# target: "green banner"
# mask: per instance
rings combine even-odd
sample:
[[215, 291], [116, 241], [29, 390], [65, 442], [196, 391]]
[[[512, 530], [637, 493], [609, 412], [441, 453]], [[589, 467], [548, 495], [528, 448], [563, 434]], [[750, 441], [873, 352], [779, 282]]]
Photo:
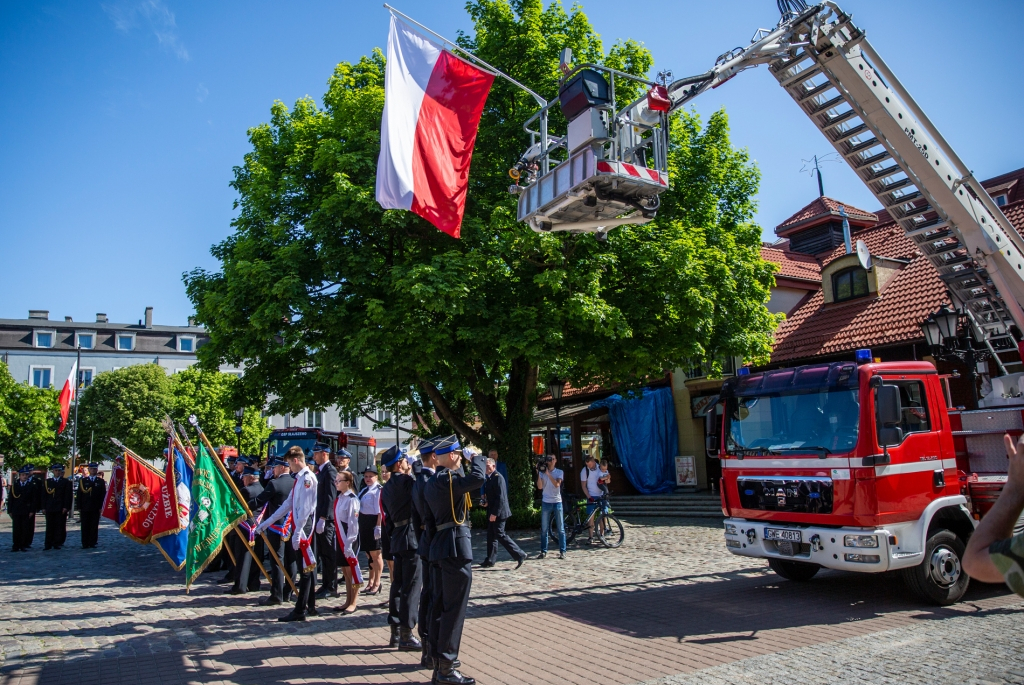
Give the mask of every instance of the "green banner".
[[185, 566], [187, 591], [193, 581], [217, 555], [221, 548], [224, 536], [235, 524], [246, 516], [243, 506], [234, 495], [224, 472], [215, 461], [218, 457], [209, 454], [203, 445], [199, 444], [191, 490], [193, 512], [189, 531]]

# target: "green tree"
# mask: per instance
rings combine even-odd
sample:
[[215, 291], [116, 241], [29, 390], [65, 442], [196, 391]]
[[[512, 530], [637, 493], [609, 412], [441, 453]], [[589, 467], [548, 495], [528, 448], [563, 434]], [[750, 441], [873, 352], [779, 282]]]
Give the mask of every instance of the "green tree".
[[60, 426], [60, 409], [58, 392], [50, 388], [37, 388], [24, 383], [16, 383], [5, 363], [0, 362], [0, 453], [5, 455], [5, 467], [16, 469], [27, 463], [44, 467], [54, 461], [69, 462], [73, 424], [70, 418], [64, 432], [58, 435], [57, 431]]
[[[169, 413], [176, 422], [186, 424], [189, 416], [195, 414], [201, 427], [213, 445], [236, 445], [235, 423], [235, 410], [238, 405], [234, 393], [238, 380], [236, 376], [218, 371], [206, 371], [194, 366], [171, 377], [171, 392], [173, 399], [173, 410]], [[270, 429], [258, 408], [246, 407], [243, 414], [241, 447], [243, 453], [254, 454], [258, 451], [260, 441], [269, 435]]]
[[142, 457], [153, 459], [162, 458], [162, 452], [168, 442], [161, 420], [174, 408], [174, 396], [171, 389], [171, 381], [164, 369], [156, 364], [141, 364], [98, 374], [90, 386], [81, 393], [79, 410], [80, 438], [94, 434], [94, 452], [110, 454], [116, 449], [110, 444], [110, 438], [116, 438]]
[[[773, 269], [759, 258], [759, 229], [751, 221], [758, 174], [745, 153], [730, 146], [726, 114], [716, 113], [704, 128], [694, 114], [678, 115], [672, 136], [672, 189], [657, 220], [644, 226], [616, 228], [603, 243], [589, 235], [537, 234], [516, 221], [515, 199], [507, 194], [507, 170], [529, 143], [521, 125], [537, 108], [532, 98], [499, 78], [490, 94], [477, 140], [461, 240], [453, 240], [409, 212], [382, 211], [375, 202], [374, 185], [383, 99], [384, 59], [376, 50], [354, 64], [337, 65], [320, 108], [306, 97], [290, 110], [279, 101], [272, 106], [270, 122], [249, 130], [252, 147], [231, 182], [239, 195], [233, 235], [211, 249], [222, 265], [218, 273], [197, 269], [185, 276], [188, 293], [211, 339], [198, 353], [207, 369], [226, 362], [247, 364], [240, 391], [254, 404], [271, 395], [274, 411], [296, 411], [302, 408], [392, 406], [399, 401], [441, 421], [481, 447], [496, 447], [510, 470], [510, 502], [518, 510], [532, 503], [529, 425], [538, 390], [555, 371], [574, 382], [641, 384], [678, 366], [730, 353], [761, 361], [768, 356], [775, 319], [765, 310]], [[645, 74], [653, 63], [649, 52], [633, 40], [616, 43], [607, 53], [581, 10], [533, 0], [478, 0], [467, 4], [476, 31], [460, 39], [466, 47], [549, 98], [558, 91], [558, 51], [571, 46], [578, 62], [603, 62], [635, 74]]]

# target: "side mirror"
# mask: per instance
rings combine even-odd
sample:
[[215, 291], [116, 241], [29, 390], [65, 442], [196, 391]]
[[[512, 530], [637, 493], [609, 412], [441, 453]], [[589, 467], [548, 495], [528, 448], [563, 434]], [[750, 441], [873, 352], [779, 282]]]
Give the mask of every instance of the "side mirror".
[[705, 416], [706, 451], [708, 456], [716, 457], [719, 453], [719, 430], [720, 426], [717, 405], [714, 405]]
[[898, 386], [888, 385], [883, 385], [877, 389], [876, 402], [876, 413], [878, 424], [878, 442], [882, 447], [901, 444], [903, 438], [902, 429], [899, 425], [902, 421], [902, 408]]

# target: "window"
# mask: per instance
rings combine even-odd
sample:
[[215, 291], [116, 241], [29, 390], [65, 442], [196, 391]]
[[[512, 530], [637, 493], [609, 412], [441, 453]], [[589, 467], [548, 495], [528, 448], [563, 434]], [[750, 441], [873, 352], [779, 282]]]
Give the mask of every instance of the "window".
[[56, 336], [56, 331], [37, 331], [35, 333], [35, 347], [40, 348], [53, 348]]
[[178, 347], [178, 352], [193, 353], [195, 350], [195, 336], [177, 335]]
[[856, 267], [841, 271], [833, 276], [833, 302], [839, 302], [863, 296], [868, 294], [868, 287], [867, 272], [862, 268]]
[[306, 415], [306, 428], [323, 428], [323, 411], [307, 410]]
[[376, 421], [381, 423], [391, 424], [391, 412], [387, 410], [378, 409], [376, 413]]
[[927, 432], [931, 430], [926, 396], [922, 381], [894, 380], [885, 379], [884, 385], [896, 385], [899, 389], [902, 412], [902, 417], [900, 425], [904, 436], [916, 432]]
[[116, 337], [116, 342], [117, 350], [122, 351], [133, 351], [135, 347], [135, 334], [118, 334]]
[[994, 202], [995, 200], [996, 205], [1001, 207], [1007, 204], [1007, 194], [1001, 194], [994, 197]]
[[79, 388], [81, 389], [88, 388], [92, 383], [95, 373], [95, 369], [82, 367], [79, 371]]
[[95, 349], [96, 334], [92, 332], [78, 332], [76, 335], [76, 347], [83, 349]]
[[358, 430], [359, 428], [359, 418], [356, 412], [352, 411], [340, 410], [340, 416], [344, 428]]
[[30, 369], [30, 375], [31, 383], [34, 387], [41, 388], [48, 388], [52, 387], [52, 382], [53, 366], [42, 367], [33, 365]]

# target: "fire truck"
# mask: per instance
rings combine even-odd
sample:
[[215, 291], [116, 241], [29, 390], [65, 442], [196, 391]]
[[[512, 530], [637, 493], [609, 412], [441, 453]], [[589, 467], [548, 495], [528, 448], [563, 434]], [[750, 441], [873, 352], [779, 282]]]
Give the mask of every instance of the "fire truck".
[[[933, 265], [975, 339], [986, 347], [1001, 371], [980, 411], [949, 410], [936, 368], [924, 362], [875, 363], [866, 349], [854, 360], [738, 376], [724, 385], [722, 403], [709, 416], [709, 451], [720, 454], [723, 466], [722, 493], [727, 548], [735, 554], [766, 558], [777, 574], [796, 580], [811, 578], [821, 567], [872, 572], [899, 570], [916, 593], [942, 605], [958, 601], [969, 583], [960, 562], [968, 537], [1005, 482], [1007, 462], [1001, 443], [1003, 434], [1020, 435], [1022, 424], [1021, 373], [1008, 373], [1021, 355], [1024, 324], [1024, 240], [875, 50], [850, 15], [830, 0], [809, 7], [804, 0], [776, 0], [782, 17], [774, 28], [758, 28], [747, 45], [722, 53], [709, 71], [678, 79], [663, 71], [654, 82], [595, 64], [572, 65], [570, 52], [563, 51], [560, 93], [524, 123], [532, 142], [510, 171], [519, 219], [538, 232], [594, 233], [602, 241], [614, 227], [649, 222], [657, 215], [661, 194], [672, 185], [667, 162], [669, 119], [673, 111], [749, 69], [763, 64]], [[549, 114], [556, 106], [568, 122], [564, 136], [549, 131]]]
[[347, 449], [352, 455], [350, 466], [355, 472], [360, 472], [375, 459], [376, 438], [341, 432], [326, 431], [318, 428], [288, 427], [288, 428], [274, 429], [264, 443], [264, 448], [268, 457], [282, 456], [293, 446], [300, 446], [306, 455], [311, 455], [314, 444], [319, 443], [328, 445], [335, 451], [341, 448]]

